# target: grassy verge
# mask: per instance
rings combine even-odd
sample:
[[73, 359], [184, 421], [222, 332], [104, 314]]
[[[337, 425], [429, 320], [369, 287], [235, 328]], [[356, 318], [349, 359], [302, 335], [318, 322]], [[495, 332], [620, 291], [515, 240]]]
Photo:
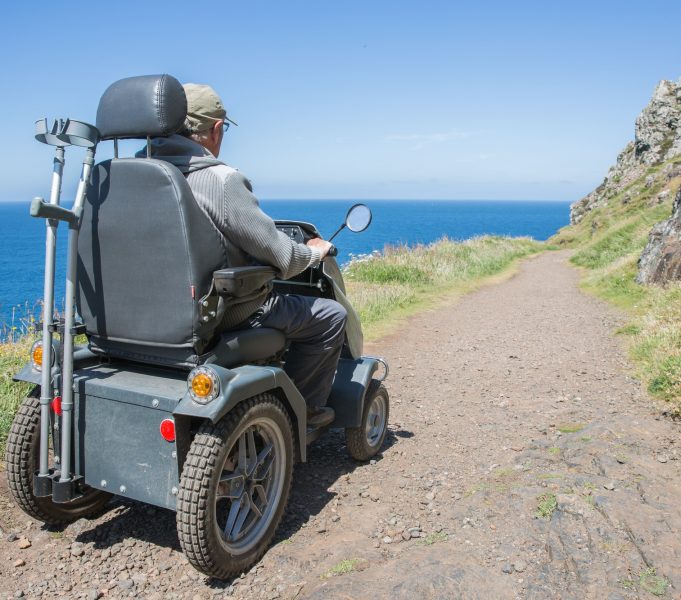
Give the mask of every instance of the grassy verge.
[[381, 257], [351, 263], [345, 273], [346, 284], [351, 301], [360, 314], [366, 338], [370, 339], [390, 331], [401, 318], [433, 306], [444, 296], [450, 297], [452, 293], [465, 293], [485, 281], [505, 271], [518, 259], [543, 250], [546, 246], [529, 238], [513, 238], [485, 236], [458, 243], [445, 238], [427, 246], [409, 247], [387, 247]]
[[[672, 412], [681, 415], [681, 284], [671, 284], [667, 287], [643, 286], [636, 283], [637, 261], [646, 243], [652, 225], [670, 216], [672, 201], [681, 183], [678, 178], [669, 180], [664, 175], [663, 164], [649, 169], [645, 174], [604, 205], [588, 213], [579, 224], [566, 227], [549, 241], [554, 244], [577, 249], [570, 261], [583, 269], [582, 285], [585, 290], [612, 303], [625, 311], [629, 321], [617, 332], [630, 340], [630, 354], [634, 362], [637, 377], [642, 380], [652, 395], [670, 402]], [[670, 191], [660, 202], [660, 191]]]
[[[460, 243], [444, 239], [428, 246], [387, 248], [383, 256], [355, 262], [349, 266], [345, 275], [350, 298], [360, 314], [367, 338], [375, 337], [407, 315], [434, 305], [440, 298], [453, 292], [464, 293], [484, 281], [507, 270], [515, 260], [544, 249], [544, 245], [528, 238], [481, 237]], [[33, 337], [25, 336], [13, 342], [0, 343], [0, 453], [4, 454], [4, 450], [7, 434], [18, 405], [29, 389], [28, 385], [14, 383], [11, 378], [27, 361]]]
[[4, 450], [8, 432], [15, 413], [20, 403], [30, 388], [29, 384], [19, 384], [12, 381], [12, 376], [27, 362], [31, 345], [33, 340], [27, 336], [18, 339], [17, 341], [0, 344], [0, 456], [4, 456]]

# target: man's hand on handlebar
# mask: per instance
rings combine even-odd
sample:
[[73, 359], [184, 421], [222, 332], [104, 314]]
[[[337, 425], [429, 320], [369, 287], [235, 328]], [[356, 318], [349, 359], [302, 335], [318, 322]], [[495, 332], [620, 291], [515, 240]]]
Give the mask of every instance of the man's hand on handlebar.
[[334, 246], [329, 242], [325, 240], [318, 238], [313, 238], [307, 241], [306, 245], [318, 249], [321, 253], [321, 259], [323, 260], [329, 253]]

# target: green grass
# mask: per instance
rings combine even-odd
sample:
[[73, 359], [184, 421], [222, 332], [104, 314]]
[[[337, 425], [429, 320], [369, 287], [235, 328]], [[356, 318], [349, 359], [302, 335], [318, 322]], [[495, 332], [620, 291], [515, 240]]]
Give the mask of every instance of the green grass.
[[[624, 310], [629, 321], [617, 330], [618, 334], [625, 336], [635, 365], [635, 375], [645, 384], [652, 395], [670, 402], [673, 412], [681, 415], [681, 283], [673, 282], [664, 287], [638, 285], [635, 280], [638, 270], [638, 260], [654, 224], [670, 216], [673, 199], [681, 183], [679, 178], [668, 181], [664, 174], [664, 163], [641, 172], [641, 176], [608, 200], [607, 204], [587, 213], [579, 224], [566, 227], [549, 240], [550, 244], [577, 249], [570, 260], [583, 269], [582, 285], [585, 290]], [[662, 203], [658, 202], [657, 196], [663, 189], [670, 192]], [[647, 176], [654, 176], [653, 186], [645, 187], [644, 182]], [[626, 193], [630, 196], [627, 202], [622, 202]], [[680, 162], [678, 158], [669, 162], [676, 164]]]
[[550, 492], [537, 497], [537, 503], [536, 516], [540, 518], [550, 519], [557, 508], [557, 503], [556, 496]]
[[0, 344], [0, 454], [4, 457], [4, 450], [11, 423], [18, 406], [31, 388], [29, 384], [12, 382], [12, 376], [28, 361], [30, 349], [33, 340], [27, 336], [13, 342]]
[[556, 425], [556, 429], [562, 433], [574, 433], [578, 432], [582, 430], [586, 427], [586, 424], [580, 423], [566, 423], [562, 424]]
[[[647, 288], [636, 283], [635, 278], [638, 271], [637, 264], [639, 251], [617, 261], [611, 266], [591, 272], [583, 279], [583, 288], [626, 311], [635, 311], [646, 298], [648, 292]], [[636, 327], [634, 323], [627, 324], [632, 328]]]
[[669, 399], [675, 396], [677, 391], [681, 385], [681, 356], [671, 356], [664, 359], [657, 370], [657, 375], [651, 379], [648, 388], [651, 393], [657, 394], [665, 399]]
[[423, 545], [429, 546], [439, 542], [444, 542], [448, 540], [448, 535], [442, 531], [438, 533], [433, 533], [428, 535], [417, 543]]
[[617, 329], [615, 333], [619, 335], [624, 335], [628, 336], [637, 335], [642, 332], [640, 326], [633, 323], [630, 323]]
[[615, 260], [630, 253], [641, 250], [645, 244], [647, 231], [640, 231], [641, 227], [638, 221], [633, 221], [609, 231], [595, 242], [578, 251], [571, 259], [574, 264], [592, 269], [599, 268], [610, 264]]
[[639, 576], [639, 584], [640, 588], [656, 596], [664, 596], [669, 586], [667, 579], [661, 576], [657, 575], [655, 568], [651, 567], [642, 572]]
[[355, 570], [360, 561], [359, 559], [345, 559], [333, 567], [320, 577], [323, 578], [328, 578], [343, 575], [351, 572]]
[[431, 276], [423, 269], [417, 266], [401, 264], [391, 264], [384, 260], [374, 260], [357, 263], [353, 267], [352, 272], [354, 280], [368, 283], [379, 284], [422, 284], [431, 282]]

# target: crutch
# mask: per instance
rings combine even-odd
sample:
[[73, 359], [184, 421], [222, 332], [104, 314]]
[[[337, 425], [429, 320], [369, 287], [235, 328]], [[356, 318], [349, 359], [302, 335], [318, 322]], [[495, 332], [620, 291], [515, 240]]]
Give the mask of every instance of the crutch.
[[[58, 221], [66, 221], [69, 225], [69, 237], [64, 331], [62, 335], [63, 360], [62, 371], [62, 390], [61, 467], [59, 481], [71, 482], [71, 467], [73, 392], [73, 345], [75, 310], [75, 288], [78, 230], [86, 188], [94, 161], [95, 150], [100, 136], [96, 127], [74, 120], [56, 120], [50, 129], [47, 125], [47, 119], [36, 121], [36, 140], [56, 147], [50, 202], [46, 204], [42, 198], [34, 198], [30, 211], [32, 216], [47, 219], [43, 322], [43, 365], [41, 377], [41, 416], [39, 470], [34, 479], [34, 491], [37, 497], [53, 495], [53, 500], [57, 501], [54, 477], [50, 474], [48, 449], [50, 409], [52, 399], [51, 365], [55, 355], [51, 335], [58, 329], [53, 321], [56, 241]], [[65, 161], [65, 147], [73, 145], [87, 148], [75, 201], [72, 211], [59, 206], [62, 178]], [[62, 501], [73, 499], [76, 488], [67, 486], [66, 497]]]

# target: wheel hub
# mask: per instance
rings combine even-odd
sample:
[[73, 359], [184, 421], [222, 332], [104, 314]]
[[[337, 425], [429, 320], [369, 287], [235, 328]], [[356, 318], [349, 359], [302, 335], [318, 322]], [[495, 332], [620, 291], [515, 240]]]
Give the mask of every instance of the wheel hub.
[[268, 526], [280, 496], [283, 482], [282, 455], [282, 447], [283, 441], [276, 428], [268, 427], [266, 422], [247, 426], [239, 435], [235, 443], [228, 453], [219, 481], [216, 498], [216, 521], [223, 543], [234, 553], [244, 552], [254, 545]]
[[377, 395], [373, 398], [367, 415], [365, 431], [367, 441], [371, 446], [375, 446], [381, 439], [384, 430], [386, 426], [386, 409], [384, 401], [382, 397]]

